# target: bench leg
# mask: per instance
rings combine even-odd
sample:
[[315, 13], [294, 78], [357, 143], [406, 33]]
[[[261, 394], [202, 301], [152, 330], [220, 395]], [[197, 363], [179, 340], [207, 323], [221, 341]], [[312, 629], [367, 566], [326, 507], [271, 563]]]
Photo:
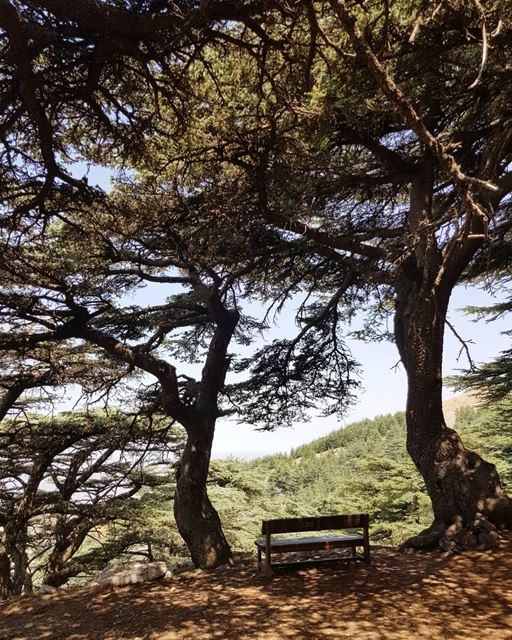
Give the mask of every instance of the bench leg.
[[364, 528], [363, 534], [364, 540], [364, 549], [363, 547], [364, 555], [364, 562], [368, 565], [370, 565], [370, 547], [369, 534], [368, 523]]
[[265, 575], [266, 577], [270, 577], [273, 575], [270, 558], [270, 554], [267, 558], [266, 556], [265, 569]]
[[265, 542], [265, 575], [268, 577], [272, 576], [271, 559], [271, 534], [267, 532]]
[[258, 556], [257, 561], [258, 571], [261, 572], [261, 566], [262, 554], [260, 546], [259, 548], [258, 546], [257, 551]]

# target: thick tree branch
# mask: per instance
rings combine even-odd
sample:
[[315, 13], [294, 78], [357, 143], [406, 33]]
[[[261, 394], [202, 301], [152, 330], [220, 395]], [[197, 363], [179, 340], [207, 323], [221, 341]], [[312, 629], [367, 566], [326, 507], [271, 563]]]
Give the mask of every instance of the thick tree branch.
[[169, 414], [180, 422], [187, 417], [186, 407], [182, 405], [179, 398], [176, 371], [174, 367], [162, 359], [138, 349], [130, 347], [109, 335], [85, 324], [80, 325], [75, 325], [72, 336], [86, 340], [102, 348], [115, 359], [137, 367], [157, 378], [162, 388], [164, 403]]
[[250, 20], [250, 16], [260, 11], [259, 1], [249, 4], [235, 0], [218, 0], [207, 2], [201, 2], [199, 8], [191, 11], [187, 14], [173, 8], [164, 12], [155, 13], [151, 12], [126, 11], [106, 4], [99, 0], [32, 0], [29, 2], [33, 7], [46, 9], [59, 19], [75, 22], [85, 32], [107, 35], [114, 34], [130, 38], [156, 40], [161, 38], [163, 34], [170, 35], [178, 35], [186, 30], [197, 29], [217, 20]]
[[262, 212], [266, 220], [284, 231], [291, 231], [313, 242], [318, 245], [322, 245], [329, 248], [345, 251], [366, 257], [376, 259], [382, 258], [384, 255], [382, 250], [378, 247], [374, 245], [365, 244], [355, 241], [352, 236], [337, 236], [319, 229], [310, 226], [305, 223], [276, 212], [266, 209]]
[[415, 171], [415, 165], [411, 162], [405, 159], [396, 151], [382, 144], [377, 140], [356, 130], [346, 125], [341, 125], [338, 130], [343, 137], [349, 142], [363, 146], [367, 149], [385, 166], [392, 172], [392, 179], [405, 182], [410, 181], [412, 175]]
[[397, 108], [409, 126], [416, 134], [421, 142], [426, 146], [452, 178], [454, 183], [463, 194], [465, 202], [468, 196], [473, 203], [471, 208], [480, 215], [481, 211], [467, 191], [468, 184], [490, 193], [496, 191], [498, 187], [490, 182], [466, 175], [444, 144], [429, 131], [421, 117], [384, 67], [372, 50], [344, 0], [329, 0], [330, 4], [349, 36], [357, 52], [373, 74], [385, 95]]
[[[13, 407], [18, 399], [26, 390], [55, 384], [58, 380], [58, 371], [50, 370], [43, 372], [36, 371], [26, 375], [19, 375], [14, 382], [8, 387], [0, 398], [0, 422], [6, 415]], [[5, 386], [1, 384], [0, 386]]]

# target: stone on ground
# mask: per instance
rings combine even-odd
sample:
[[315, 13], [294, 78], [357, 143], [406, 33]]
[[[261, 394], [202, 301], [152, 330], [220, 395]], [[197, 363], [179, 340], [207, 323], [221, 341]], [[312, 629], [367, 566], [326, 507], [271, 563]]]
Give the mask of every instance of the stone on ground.
[[167, 566], [165, 562], [155, 562], [151, 563], [129, 563], [111, 566], [100, 572], [93, 583], [105, 586], [121, 586], [155, 580], [163, 578], [168, 570]]
[[43, 583], [39, 589], [39, 593], [43, 595], [46, 594], [50, 594], [55, 593], [59, 590], [55, 587], [50, 585], [44, 584]]

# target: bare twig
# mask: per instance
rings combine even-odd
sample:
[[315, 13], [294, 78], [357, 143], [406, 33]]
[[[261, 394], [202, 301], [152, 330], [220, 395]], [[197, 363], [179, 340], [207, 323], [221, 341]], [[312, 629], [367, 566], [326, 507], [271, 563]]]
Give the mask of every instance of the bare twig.
[[461, 348], [457, 357], [457, 362], [458, 362], [463, 352], [465, 353], [470, 367], [470, 371], [474, 371], [476, 368], [472, 359], [468, 345], [472, 341], [465, 341], [458, 333], [448, 319], [444, 319], [446, 324], [456, 338], [461, 344]]

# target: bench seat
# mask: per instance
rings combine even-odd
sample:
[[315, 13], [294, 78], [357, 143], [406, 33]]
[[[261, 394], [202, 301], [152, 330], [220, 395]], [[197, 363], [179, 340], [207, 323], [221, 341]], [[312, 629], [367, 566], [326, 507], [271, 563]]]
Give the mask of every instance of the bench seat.
[[[261, 571], [262, 561], [262, 555], [265, 554], [265, 575], [272, 575], [272, 568], [271, 555], [289, 552], [305, 552], [315, 550], [330, 550], [342, 548], [351, 548], [352, 553], [346, 559], [355, 560], [362, 560], [369, 565], [370, 559], [369, 532], [369, 518], [367, 514], [321, 516], [302, 518], [288, 518], [262, 521], [262, 534], [266, 537], [255, 541], [258, 554], [258, 567]], [[361, 533], [349, 533], [342, 535], [328, 535], [286, 538], [280, 537], [272, 537], [272, 534], [299, 533], [314, 531], [323, 531], [337, 529], [362, 529]], [[357, 547], [362, 548], [363, 554], [356, 553]]]
[[[363, 536], [358, 534], [350, 534], [341, 536], [316, 536], [296, 538], [277, 538], [271, 539], [270, 548], [272, 552], [281, 553], [295, 551], [306, 551], [311, 549], [318, 550], [328, 550], [333, 549], [359, 546], [363, 546], [364, 542]], [[265, 539], [260, 539], [255, 542], [256, 546], [264, 551], [266, 543]]]

